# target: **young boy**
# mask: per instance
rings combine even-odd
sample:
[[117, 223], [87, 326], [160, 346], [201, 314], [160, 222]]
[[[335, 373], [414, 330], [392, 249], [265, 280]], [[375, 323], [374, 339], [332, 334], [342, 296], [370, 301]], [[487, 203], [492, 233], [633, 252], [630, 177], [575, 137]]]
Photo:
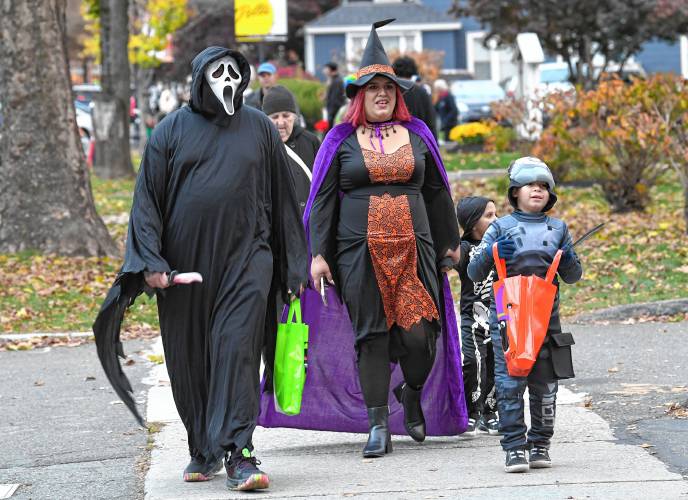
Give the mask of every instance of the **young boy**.
[[[509, 167], [508, 199], [515, 210], [513, 214], [498, 219], [489, 227], [468, 266], [468, 275], [475, 282], [485, 279], [494, 269], [492, 245], [497, 242], [500, 257], [506, 260], [507, 276], [534, 275], [544, 277], [558, 249], [564, 250], [558, 269], [558, 276], [566, 283], [574, 283], [582, 277], [582, 266], [572, 246], [572, 241], [565, 222], [545, 215], [557, 201], [552, 174], [546, 164], [537, 158], [525, 157], [515, 160]], [[490, 308], [490, 330], [495, 359], [495, 378], [502, 447], [506, 451], [505, 472], [524, 472], [532, 468], [552, 467], [548, 451], [554, 430], [556, 393], [558, 388], [557, 368], [552, 361], [552, 344], [561, 345], [562, 334], [559, 316], [559, 295], [557, 290], [546, 338], [531, 372], [527, 377], [511, 377], [507, 371], [502, 337], [497, 319], [494, 299]], [[531, 427], [529, 432], [524, 421], [524, 392], [527, 386], [530, 396]], [[529, 460], [525, 459], [529, 449]], [[558, 286], [556, 278], [553, 283]]]
[[459, 274], [461, 282], [460, 318], [464, 391], [469, 419], [465, 435], [474, 436], [479, 430], [494, 435], [498, 434], [498, 425], [494, 384], [494, 357], [489, 330], [489, 316], [490, 298], [495, 273], [492, 269], [485, 279], [474, 283], [468, 276], [467, 271], [468, 263], [490, 224], [497, 219], [494, 201], [483, 197], [472, 196], [461, 199], [456, 208], [457, 218], [462, 230], [460, 259], [455, 268]]

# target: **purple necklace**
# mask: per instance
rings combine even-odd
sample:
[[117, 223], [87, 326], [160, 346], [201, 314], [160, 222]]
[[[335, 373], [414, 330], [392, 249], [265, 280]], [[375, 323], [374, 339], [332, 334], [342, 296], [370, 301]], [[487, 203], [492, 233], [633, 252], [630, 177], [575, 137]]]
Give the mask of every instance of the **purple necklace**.
[[369, 138], [372, 149], [375, 150], [375, 146], [373, 140], [374, 136], [378, 138], [381, 153], [385, 155], [383, 144], [383, 132], [385, 137], [389, 137], [389, 132], [390, 128], [395, 135], [397, 130], [393, 127], [401, 123], [397, 121], [389, 121], [385, 122], [379, 122], [367, 123], [363, 125], [363, 129], [360, 134], [364, 136], [367, 129], [369, 132]]

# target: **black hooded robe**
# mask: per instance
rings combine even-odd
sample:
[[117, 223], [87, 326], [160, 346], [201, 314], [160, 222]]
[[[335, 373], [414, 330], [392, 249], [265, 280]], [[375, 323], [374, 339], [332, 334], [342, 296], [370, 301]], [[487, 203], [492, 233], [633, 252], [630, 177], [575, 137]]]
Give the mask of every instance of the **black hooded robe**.
[[[203, 277], [203, 284], [180, 285], [156, 291], [163, 346], [175, 404], [186, 429], [190, 454], [211, 461], [236, 448], [250, 447], [259, 409], [259, 370], [266, 317], [275, 323], [274, 308], [267, 308], [268, 297], [280, 290], [285, 297], [287, 289], [297, 291], [307, 276], [305, 239], [287, 158], [277, 130], [263, 113], [250, 107], [241, 107], [242, 93], [249, 81], [249, 65], [240, 53], [212, 46], [194, 58], [190, 106], [171, 113], [156, 128], [147, 144], [136, 185], [128, 235], [125, 263], [94, 324], [101, 360], [108, 374], [113, 385], [122, 384], [121, 368], [112, 366], [114, 348], [119, 347], [119, 327], [124, 310], [143, 289], [142, 272], [198, 271]], [[234, 100], [236, 112], [229, 117], [203, 78], [206, 65], [229, 54], [238, 62], [243, 78]]]

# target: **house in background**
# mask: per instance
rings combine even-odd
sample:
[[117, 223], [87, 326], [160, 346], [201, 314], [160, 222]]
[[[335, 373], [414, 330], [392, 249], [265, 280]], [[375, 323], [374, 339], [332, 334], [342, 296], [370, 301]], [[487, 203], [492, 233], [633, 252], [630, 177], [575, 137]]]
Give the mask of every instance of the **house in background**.
[[[502, 83], [519, 72], [513, 59], [514, 51], [509, 48], [484, 47], [483, 42], [486, 32], [477, 20], [470, 18], [455, 18], [447, 13], [453, 1], [449, 0], [343, 0], [341, 4], [305, 26], [305, 62], [307, 71], [323, 79], [322, 68], [326, 62], [333, 60], [347, 66], [346, 71], [356, 71], [372, 22], [395, 17], [394, 23], [379, 29], [379, 36], [386, 50], [398, 50], [402, 52], [421, 51], [426, 49], [444, 52], [442, 73], [445, 77], [487, 79]], [[635, 56], [635, 61], [641, 64], [647, 73], [664, 72], [674, 72], [688, 79], [688, 38], [684, 36], [674, 44], [656, 41], [645, 44], [642, 51]], [[547, 61], [557, 61], [552, 57]]]
[[680, 75], [684, 78], [688, 78], [688, 36], [681, 36], [678, 42], [673, 43], [669, 43], [661, 41], [654, 41], [646, 43], [643, 47], [642, 51], [634, 57], [643, 67], [648, 74], [660, 72], [671, 72]]
[[[447, 70], [456, 70], [465, 67], [464, 51], [462, 47], [462, 21], [426, 4], [431, 2], [396, 0], [344, 0], [341, 5], [331, 10], [305, 26], [305, 58], [306, 70], [322, 78], [322, 69], [324, 64], [333, 60], [346, 65], [348, 71], [356, 71], [373, 22], [394, 17], [395, 22], [378, 30], [379, 38], [388, 52], [396, 49], [401, 52], [418, 52], [428, 49], [444, 52], [443, 67]], [[436, 2], [437, 4], [446, 3], [448, 8], [450, 2]]]

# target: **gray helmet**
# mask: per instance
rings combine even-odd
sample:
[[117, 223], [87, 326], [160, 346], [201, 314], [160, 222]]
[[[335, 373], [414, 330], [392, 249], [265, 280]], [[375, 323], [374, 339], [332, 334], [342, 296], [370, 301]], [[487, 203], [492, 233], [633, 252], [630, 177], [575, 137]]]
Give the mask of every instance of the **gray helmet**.
[[509, 179], [508, 198], [510, 203], [514, 208], [518, 208], [512, 189], [521, 187], [536, 182], [542, 182], [548, 185], [549, 200], [543, 209], [543, 212], [550, 210], [557, 201], [557, 197], [554, 191], [555, 183], [551, 172], [548, 166], [541, 160], [535, 157], [522, 157], [513, 161], [508, 168]]

